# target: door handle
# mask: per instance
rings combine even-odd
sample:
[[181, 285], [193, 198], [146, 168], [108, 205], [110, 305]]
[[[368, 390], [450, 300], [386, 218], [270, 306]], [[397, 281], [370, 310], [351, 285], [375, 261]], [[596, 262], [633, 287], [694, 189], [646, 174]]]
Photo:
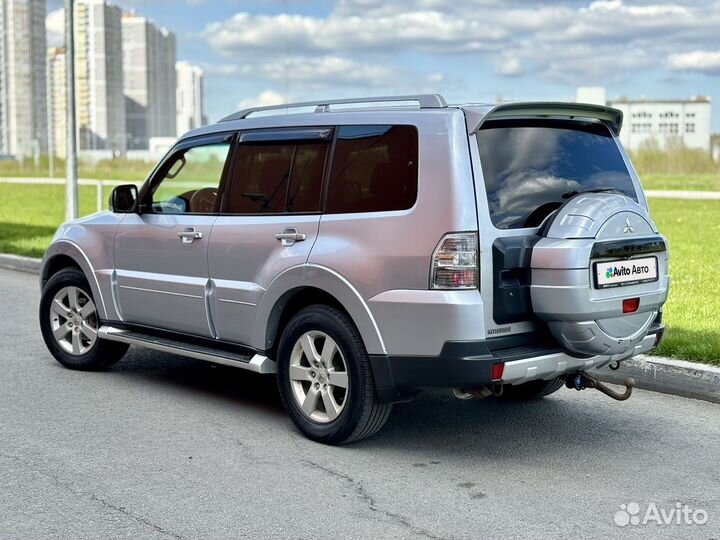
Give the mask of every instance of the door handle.
[[306, 240], [306, 234], [302, 233], [298, 233], [296, 228], [286, 228], [282, 232], [275, 235], [276, 239], [281, 241], [282, 246], [288, 247], [294, 245], [294, 243]]
[[204, 233], [197, 231], [193, 228], [189, 228], [185, 230], [177, 233], [177, 234], [184, 244], [190, 244], [197, 240], [202, 239]]

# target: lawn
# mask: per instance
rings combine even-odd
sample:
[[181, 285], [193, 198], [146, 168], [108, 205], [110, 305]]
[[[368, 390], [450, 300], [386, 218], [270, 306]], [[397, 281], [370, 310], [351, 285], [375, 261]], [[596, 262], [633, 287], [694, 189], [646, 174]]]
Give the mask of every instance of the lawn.
[[714, 174], [685, 174], [681, 175], [677, 174], [648, 173], [644, 174], [640, 173], [641, 182], [645, 190], [678, 190], [701, 191], [720, 191], [720, 173]]
[[671, 283], [670, 296], [663, 312], [667, 330], [658, 354], [689, 360], [700, 360], [720, 365], [720, 287], [718, 283], [718, 262], [720, 258], [720, 201], [650, 199], [651, 212], [659, 228], [668, 238], [670, 247], [670, 263]]
[[[668, 236], [671, 253], [670, 265], [672, 278], [670, 298], [665, 308], [666, 335], [658, 354], [685, 359], [720, 364], [720, 290], [716, 265], [720, 257], [720, 201], [649, 199], [653, 216], [662, 232]], [[59, 224], [64, 220], [64, 186], [13, 185], [0, 183], [0, 253], [13, 253], [37, 257], [41, 256]], [[83, 216], [96, 210], [96, 192], [93, 186], [80, 186], [80, 208]]]

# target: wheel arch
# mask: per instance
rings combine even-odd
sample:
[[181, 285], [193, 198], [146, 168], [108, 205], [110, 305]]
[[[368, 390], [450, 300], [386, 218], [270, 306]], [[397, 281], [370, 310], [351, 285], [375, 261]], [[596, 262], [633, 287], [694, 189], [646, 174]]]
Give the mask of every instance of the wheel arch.
[[67, 240], [58, 240], [49, 246], [43, 258], [40, 274], [40, 278], [41, 288], [43, 288], [49, 279], [58, 272], [66, 268], [77, 268], [83, 273], [91, 289], [100, 318], [104, 320], [107, 316], [104, 300], [100, 291], [100, 287], [93, 267], [87, 257], [76, 243]]
[[357, 290], [341, 275], [328, 268], [317, 265], [303, 265], [286, 270], [270, 284], [258, 308], [256, 327], [253, 334], [255, 345], [262, 349], [274, 352], [283, 328], [296, 313], [305, 307], [316, 304], [330, 305], [345, 313], [357, 328], [369, 354], [386, 354], [386, 349], [378, 327], [367, 305]]

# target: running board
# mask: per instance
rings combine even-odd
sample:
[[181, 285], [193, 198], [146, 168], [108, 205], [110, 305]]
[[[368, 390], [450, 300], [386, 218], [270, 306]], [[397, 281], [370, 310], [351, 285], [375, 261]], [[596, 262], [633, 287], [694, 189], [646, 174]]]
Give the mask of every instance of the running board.
[[149, 349], [176, 354], [210, 362], [239, 368], [262, 374], [271, 374], [276, 373], [276, 363], [265, 356], [256, 354], [252, 357], [231, 352], [169, 339], [157, 337], [110, 326], [104, 324], [98, 331], [98, 336], [103, 339], [135, 345]]

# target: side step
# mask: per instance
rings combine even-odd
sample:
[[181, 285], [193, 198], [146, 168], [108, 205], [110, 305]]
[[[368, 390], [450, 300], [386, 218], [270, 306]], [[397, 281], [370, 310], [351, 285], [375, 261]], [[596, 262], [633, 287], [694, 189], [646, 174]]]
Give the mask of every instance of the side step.
[[98, 331], [99, 338], [103, 339], [125, 343], [159, 351], [172, 353], [210, 362], [239, 368], [262, 374], [271, 374], [276, 373], [276, 363], [265, 356], [256, 354], [252, 357], [184, 342], [143, 334], [103, 324]]

